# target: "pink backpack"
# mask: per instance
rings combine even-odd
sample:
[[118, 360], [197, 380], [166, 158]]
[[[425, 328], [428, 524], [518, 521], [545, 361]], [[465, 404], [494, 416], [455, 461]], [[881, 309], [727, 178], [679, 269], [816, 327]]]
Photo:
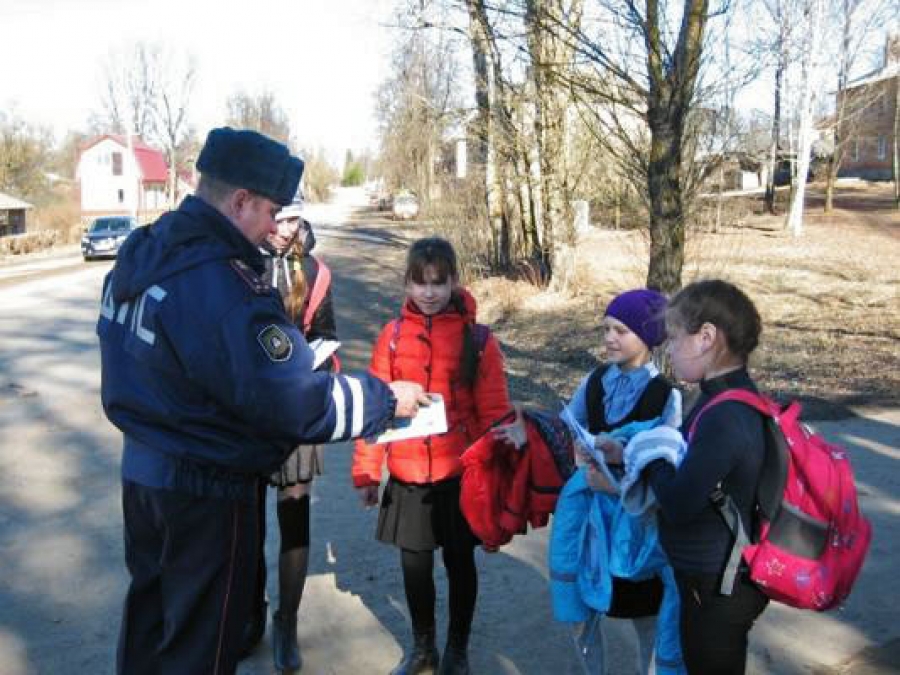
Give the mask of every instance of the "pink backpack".
[[847, 598], [864, 562], [872, 538], [871, 525], [859, 510], [856, 489], [847, 451], [826, 441], [799, 421], [800, 405], [795, 401], [783, 409], [772, 399], [746, 390], [733, 389], [715, 396], [703, 407], [690, 426], [689, 438], [693, 436], [698, 420], [711, 406], [727, 401], [737, 401], [757, 409], [767, 419], [767, 448], [757, 493], [758, 532], [753, 541], [746, 535], [736, 504], [719, 488], [710, 497], [736, 538], [720, 589], [723, 594], [730, 596], [742, 557], [749, 569], [750, 577], [771, 599], [799, 608], [821, 611], [833, 608]]

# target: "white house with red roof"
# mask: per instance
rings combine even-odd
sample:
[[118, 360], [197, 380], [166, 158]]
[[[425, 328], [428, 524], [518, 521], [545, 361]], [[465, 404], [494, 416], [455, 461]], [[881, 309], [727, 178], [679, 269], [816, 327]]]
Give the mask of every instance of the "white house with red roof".
[[133, 136], [130, 149], [127, 136], [110, 134], [94, 138], [83, 146], [76, 172], [80, 187], [82, 216], [88, 218], [103, 215], [126, 215], [135, 214], [141, 220], [150, 219], [170, 207], [167, 199], [168, 169], [163, 152], [148, 145], [138, 136]]

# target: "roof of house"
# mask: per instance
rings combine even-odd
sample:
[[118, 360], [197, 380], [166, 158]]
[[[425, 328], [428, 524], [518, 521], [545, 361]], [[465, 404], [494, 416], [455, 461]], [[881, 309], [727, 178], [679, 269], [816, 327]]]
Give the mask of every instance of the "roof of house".
[[[142, 176], [142, 182], [147, 183], [164, 182], [168, 181], [168, 168], [163, 153], [145, 143], [140, 136], [132, 136], [132, 148]], [[127, 137], [123, 135], [113, 134], [107, 134], [93, 138], [82, 147], [82, 154], [102, 141], [109, 139], [127, 149], [128, 144]]]
[[29, 209], [33, 208], [33, 205], [13, 197], [4, 193], [0, 193], [0, 209], [8, 210], [11, 209]]
[[893, 64], [888, 66], [877, 69], [852, 81], [847, 84], [847, 89], [851, 89], [872, 84], [877, 82], [894, 78], [900, 76], [900, 64]]

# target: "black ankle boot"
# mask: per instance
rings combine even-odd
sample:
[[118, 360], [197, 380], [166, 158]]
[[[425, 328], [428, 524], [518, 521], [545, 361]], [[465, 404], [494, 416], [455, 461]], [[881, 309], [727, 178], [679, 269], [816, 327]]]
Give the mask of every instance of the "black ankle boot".
[[262, 639], [265, 633], [268, 610], [268, 604], [264, 600], [261, 604], [254, 608], [248, 622], [245, 626], [242, 636], [239, 657], [242, 660], [251, 654]]
[[426, 632], [415, 632], [413, 648], [407, 653], [399, 664], [392, 670], [390, 675], [431, 675], [435, 673], [438, 667], [439, 657], [435, 644], [435, 635], [433, 630]]
[[279, 611], [273, 614], [273, 657], [275, 669], [279, 671], [295, 671], [300, 670], [302, 663], [297, 633], [297, 614], [284, 614]]
[[468, 636], [458, 635], [450, 633], [448, 637], [446, 648], [440, 662], [439, 675], [469, 675], [470, 671], [469, 667], [467, 654]]

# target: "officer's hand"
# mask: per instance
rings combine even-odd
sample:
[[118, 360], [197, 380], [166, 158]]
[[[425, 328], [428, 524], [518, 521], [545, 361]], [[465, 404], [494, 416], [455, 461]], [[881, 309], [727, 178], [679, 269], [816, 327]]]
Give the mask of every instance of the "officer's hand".
[[378, 486], [374, 485], [369, 485], [371, 486], [357, 487], [357, 492], [364, 507], [369, 508], [378, 505]]
[[406, 381], [395, 381], [388, 384], [391, 389], [397, 401], [395, 412], [395, 417], [408, 418], [414, 417], [418, 410], [419, 406], [426, 406], [430, 404], [431, 400], [425, 392], [423, 387], [417, 383]]

